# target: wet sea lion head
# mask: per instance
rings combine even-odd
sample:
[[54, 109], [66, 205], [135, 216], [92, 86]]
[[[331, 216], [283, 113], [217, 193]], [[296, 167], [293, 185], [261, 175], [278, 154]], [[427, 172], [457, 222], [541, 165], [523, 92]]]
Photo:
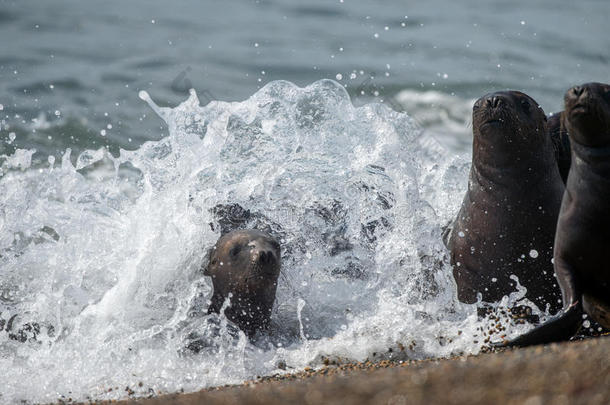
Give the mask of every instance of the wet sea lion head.
[[610, 146], [610, 85], [602, 83], [588, 83], [573, 87], [567, 91], [564, 98], [565, 104], [565, 124], [571, 137], [577, 142], [586, 146], [596, 147], [605, 146]]
[[253, 281], [260, 277], [253, 277], [255, 274], [259, 276], [277, 276], [279, 272], [280, 262], [280, 248], [278, 242], [271, 236], [264, 232], [256, 230], [238, 230], [226, 234], [221, 237], [216, 244], [210, 257], [210, 264], [206, 271], [211, 275], [216, 274], [223, 265], [234, 266], [241, 270], [240, 276], [244, 276]]
[[224, 302], [230, 297], [231, 306], [224, 312], [228, 318], [235, 323], [250, 336], [258, 329], [266, 327], [270, 316], [275, 296], [281, 264], [280, 245], [270, 234], [256, 230], [238, 230], [226, 234], [219, 238], [210, 255], [209, 263], [204, 273], [212, 278], [214, 292], [208, 312], [219, 313]]
[[546, 141], [546, 115], [537, 102], [526, 94], [518, 91], [501, 91], [488, 94], [477, 100], [473, 107], [473, 118], [474, 154], [476, 159], [492, 160], [500, 164], [504, 161], [514, 162], [530, 155], [535, 156], [540, 149], [540, 144]]

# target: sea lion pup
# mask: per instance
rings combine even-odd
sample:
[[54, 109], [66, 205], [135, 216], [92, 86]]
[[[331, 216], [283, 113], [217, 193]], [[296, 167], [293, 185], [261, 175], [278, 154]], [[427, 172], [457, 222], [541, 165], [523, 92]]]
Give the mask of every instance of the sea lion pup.
[[572, 163], [560, 212], [555, 240], [554, 259], [555, 272], [562, 291], [563, 310], [556, 318], [505, 344], [509, 346], [525, 346], [567, 340], [577, 332], [581, 325], [583, 310], [604, 328], [610, 328], [610, 268], [607, 257], [610, 240], [610, 85], [599, 83], [590, 83], [571, 88], [565, 95], [565, 115], [572, 148]]
[[548, 303], [553, 311], [558, 310], [560, 295], [553, 276], [552, 259], [553, 240], [564, 187], [559, 174], [550, 138], [546, 131], [546, 116], [537, 103], [526, 94], [516, 91], [503, 91], [480, 97], [473, 107], [473, 157], [467, 192], [447, 240], [460, 302], [475, 303], [479, 292], [485, 302], [494, 302], [516, 290], [516, 282], [509, 276], [516, 275], [521, 285], [527, 288], [526, 297], [543, 310]]
[[237, 230], [221, 236], [212, 250], [209, 263], [203, 274], [212, 277], [213, 293], [207, 313], [220, 313], [222, 307], [226, 300], [230, 298], [230, 304], [224, 312], [227, 318], [234, 323], [251, 338], [260, 330], [268, 328], [271, 313], [275, 298], [281, 263], [280, 246], [278, 242], [268, 234], [257, 230]]

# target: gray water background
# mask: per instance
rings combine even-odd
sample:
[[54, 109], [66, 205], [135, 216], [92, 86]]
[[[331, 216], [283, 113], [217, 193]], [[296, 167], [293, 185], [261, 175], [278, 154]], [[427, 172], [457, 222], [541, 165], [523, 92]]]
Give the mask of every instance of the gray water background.
[[[271, 80], [284, 79], [303, 86], [322, 78], [341, 79], [357, 105], [375, 98], [400, 108], [393, 98], [400, 90], [438, 91], [468, 100], [499, 89], [518, 89], [531, 95], [549, 112], [560, 110], [564, 91], [574, 84], [590, 81], [610, 81], [610, 38], [607, 27], [610, 16], [609, 0], [475, 1], [395, 1], [312, 0], [305, 2], [286, 0], [230, 1], [147, 1], [143, 0], [92, 2], [77, 0], [36, 1], [30, 0], [10, 1], [0, 0], [0, 120], [0, 154], [10, 154], [16, 148], [36, 148], [44, 162], [48, 154], [60, 155], [68, 146], [76, 151], [105, 145], [115, 152], [120, 148], [135, 149], [144, 141], [161, 138], [168, 133], [163, 123], [138, 96], [138, 90], [147, 90], [160, 105], [176, 105], [187, 97], [190, 86], [196, 89], [203, 105], [212, 99], [235, 101], [246, 99]], [[16, 141], [9, 143], [9, 133], [15, 133]]]

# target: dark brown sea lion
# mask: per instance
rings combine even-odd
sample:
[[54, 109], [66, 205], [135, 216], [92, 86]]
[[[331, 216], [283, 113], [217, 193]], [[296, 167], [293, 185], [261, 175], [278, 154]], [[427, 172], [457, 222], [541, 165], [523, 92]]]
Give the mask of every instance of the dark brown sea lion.
[[485, 302], [494, 302], [514, 291], [517, 283], [509, 276], [516, 275], [521, 285], [527, 288], [526, 297], [543, 310], [548, 303], [553, 311], [560, 309], [559, 290], [553, 276], [552, 256], [554, 235], [564, 187], [555, 160], [551, 140], [546, 131], [546, 116], [538, 104], [526, 94], [515, 91], [506, 91], [486, 95], [478, 100], [473, 107], [473, 157], [467, 192], [448, 239], [448, 243], [460, 302], [474, 303], [479, 292]]
[[237, 230], [221, 236], [212, 250], [209, 263], [204, 273], [212, 278], [213, 288], [213, 293], [207, 313], [220, 313], [222, 307], [226, 300], [230, 298], [230, 304], [224, 312], [227, 318], [234, 323], [250, 337], [254, 336], [257, 331], [266, 329], [269, 325], [270, 317], [275, 298], [281, 264], [280, 247], [279, 243], [268, 234], [257, 230]]
[[559, 217], [555, 241], [554, 262], [555, 272], [562, 291], [563, 310], [557, 317], [508, 343], [509, 346], [525, 346], [569, 339], [581, 327], [583, 310], [605, 328], [610, 328], [610, 267], [607, 256], [610, 245], [610, 85], [599, 83], [589, 83], [571, 88], [565, 95], [565, 112], [566, 126], [570, 137], [572, 153], [572, 162]]

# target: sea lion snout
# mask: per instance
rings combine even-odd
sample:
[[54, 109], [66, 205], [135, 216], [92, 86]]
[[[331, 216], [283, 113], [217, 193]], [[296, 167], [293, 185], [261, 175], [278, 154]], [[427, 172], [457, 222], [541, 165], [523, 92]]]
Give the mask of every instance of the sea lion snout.
[[504, 96], [498, 92], [494, 93], [490, 93], [483, 96], [478, 99], [475, 103], [473, 108], [475, 111], [480, 109], [491, 110], [496, 109], [502, 107], [506, 104], [507, 100], [505, 96]]
[[259, 263], [265, 265], [269, 265], [274, 263], [278, 261], [277, 260], [273, 251], [269, 250], [265, 250], [259, 251], [258, 250], [253, 252], [256, 259]]
[[481, 116], [479, 119], [481, 126], [490, 126], [494, 127], [503, 125], [511, 120], [506, 119], [506, 112], [510, 104], [510, 100], [505, 95], [498, 93], [491, 93], [481, 98], [481, 103], [482, 107], [479, 111]]
[[267, 237], [262, 237], [253, 240], [248, 243], [248, 247], [250, 250], [250, 255], [252, 262], [266, 267], [273, 268], [279, 263], [279, 246], [274, 239]]
[[592, 97], [591, 96], [592, 94], [590, 90], [587, 85], [578, 85], [580, 86], [575, 86], [568, 90], [565, 95], [565, 101], [566, 105], [570, 110], [570, 114], [581, 113], [586, 113]]
[[577, 85], [568, 90], [568, 95], [571, 97], [575, 97], [577, 98], [581, 96], [585, 88], [585, 87], [578, 85]]
[[478, 126], [490, 126], [495, 127], [499, 125], [510, 124], [514, 122], [516, 118], [512, 112], [515, 110], [514, 95], [510, 92], [493, 92], [485, 95], [478, 99], [473, 108], [473, 125]]
[[593, 83], [595, 82], [574, 86], [565, 93], [564, 100], [566, 105], [566, 109], [572, 110], [578, 107], [592, 106], [599, 102], [604, 102], [604, 93], [607, 95], [610, 91], [610, 86], [602, 83]]
[[593, 82], [575, 86], [569, 89], [564, 96], [565, 106], [565, 110], [564, 125], [575, 142], [588, 146], [594, 146], [596, 147], [610, 143], [610, 121], [608, 112], [610, 109], [610, 86], [606, 84]]
[[486, 98], [485, 101], [487, 108], [491, 108], [496, 109], [502, 106], [506, 103], [506, 98], [501, 95], [497, 94], [492, 94], [491, 96]]

